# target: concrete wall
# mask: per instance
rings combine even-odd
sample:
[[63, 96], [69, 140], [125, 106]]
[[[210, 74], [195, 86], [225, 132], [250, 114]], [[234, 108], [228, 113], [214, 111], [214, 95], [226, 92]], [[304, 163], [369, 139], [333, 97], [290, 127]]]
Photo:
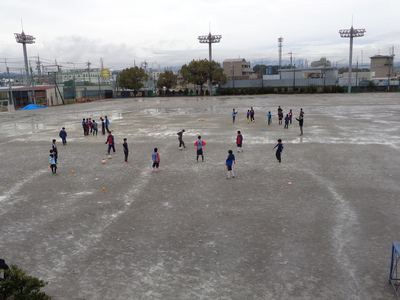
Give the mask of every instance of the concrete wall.
[[233, 80], [228, 81], [225, 85], [222, 85], [222, 88], [237, 88], [260, 87], [293, 87], [293, 86], [297, 87], [318, 86], [330, 86], [337, 85], [337, 78], [320, 78], [318, 79], [295, 79], [297, 80], [289, 79], [267, 80], [256, 79], [252, 80], [239, 80], [231, 81]]

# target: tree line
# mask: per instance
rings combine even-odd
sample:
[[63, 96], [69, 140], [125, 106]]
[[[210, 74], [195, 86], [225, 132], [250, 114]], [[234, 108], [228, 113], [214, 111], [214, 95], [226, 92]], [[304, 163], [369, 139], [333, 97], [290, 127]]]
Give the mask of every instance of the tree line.
[[[223, 84], [227, 82], [227, 78], [223, 71], [223, 69], [220, 64], [214, 61], [209, 61], [204, 59], [202, 60], [193, 60], [188, 64], [183, 65], [179, 72], [179, 75], [175, 74], [171, 71], [167, 70], [160, 74], [159, 78], [155, 82], [156, 87], [160, 89], [164, 88], [169, 89], [178, 84], [178, 76], [182, 84], [186, 84], [191, 83], [200, 86], [201, 92], [203, 89], [203, 85], [208, 82], [219, 83]], [[135, 66], [130, 68], [124, 69], [119, 75], [118, 84], [121, 88], [126, 89], [133, 90], [136, 95], [139, 90], [144, 87], [146, 82], [149, 80], [149, 76], [143, 68]]]

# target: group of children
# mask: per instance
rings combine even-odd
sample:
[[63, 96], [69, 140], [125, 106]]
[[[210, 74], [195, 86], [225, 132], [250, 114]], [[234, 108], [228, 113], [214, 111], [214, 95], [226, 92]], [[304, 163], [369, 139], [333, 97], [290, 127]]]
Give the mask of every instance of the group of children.
[[[282, 125], [283, 119], [285, 123], [284, 125], [284, 129], [288, 129], [290, 127], [288, 126], [292, 124], [293, 112], [291, 108], [284, 118], [283, 110], [280, 105], [279, 107], [278, 105], [278, 114], [277, 112], [278, 118], [278, 125]], [[300, 135], [303, 135], [304, 112], [302, 108], [300, 108], [299, 118], [295, 118], [299, 123], [300, 131]], [[268, 125], [269, 127], [272, 123], [272, 115], [270, 110], [267, 115]], [[249, 122], [249, 112], [248, 110], [247, 119], [248, 124]], [[253, 120], [254, 118], [254, 112], [253, 114]]]
[[[84, 136], [88, 136], [88, 135], [92, 134], [93, 136], [98, 134], [98, 125], [94, 119], [88, 118], [83, 118], [82, 125]], [[110, 122], [106, 115], [104, 118], [100, 117], [101, 125], [102, 135], [104, 135], [107, 133], [105, 132], [110, 133], [109, 126]]]
[[[108, 127], [110, 122], [106, 115], [105, 118], [100, 117], [102, 128], [102, 134], [105, 135], [106, 130], [108, 134], [105, 144], [108, 144], [108, 148], [106, 154], [110, 155], [112, 149], [114, 154], [116, 154], [114, 137]], [[83, 131], [85, 136], [92, 134], [97, 136], [98, 128], [97, 123], [89, 118], [85, 118], [82, 122]], [[57, 166], [58, 152], [55, 138], [52, 142], [52, 148], [50, 151], [49, 162], [53, 175], [57, 175]], [[232, 167], [235, 163], [235, 156], [232, 150], [228, 150], [228, 156], [226, 159], [227, 179], [235, 178]], [[193, 143], [196, 148], [196, 162], [199, 162], [199, 156], [201, 156], [203, 163], [204, 161], [203, 147], [207, 144], [199, 135], [197, 140]], [[159, 172], [160, 154], [158, 148], [154, 148], [151, 156], [152, 158], [152, 172]], [[281, 164], [281, 156], [284, 146], [281, 139], [278, 139], [278, 143], [275, 145], [277, 162]], [[240, 131], [237, 131], [236, 144], [238, 153], [243, 152], [243, 136]], [[129, 163], [128, 158], [129, 152], [127, 140], [125, 137], [123, 140], [123, 149], [125, 157], [124, 162]], [[186, 148], [185, 144], [183, 140], [184, 129], [178, 132], [179, 149]], [[289, 124], [292, 124], [292, 119], [293, 113], [291, 108], [285, 119], [285, 124], [284, 128], [287, 129]], [[300, 109], [300, 116], [295, 120], [299, 121], [301, 135], [303, 135], [303, 119], [304, 113], [303, 109]], [[247, 122], [255, 122], [253, 106], [247, 113]], [[64, 126], [59, 133], [60, 138], [62, 139], [63, 145], [67, 144], [66, 138], [67, 134]], [[283, 110], [279, 105], [278, 110], [278, 114], [279, 124], [282, 125]], [[268, 125], [272, 125], [272, 116], [270, 110], [268, 113]], [[232, 115], [234, 124], [236, 115], [238, 112], [233, 109]]]
[[[94, 119], [88, 118], [83, 118], [82, 125], [84, 136], [87, 136], [91, 134], [97, 136], [98, 132], [98, 125]], [[106, 130], [109, 134], [106, 143], [110, 145], [106, 154], [109, 154], [111, 147], [116, 154], [114, 143], [114, 139], [108, 127], [110, 122], [107, 116], [103, 117], [105, 118], [100, 117], [102, 131], [102, 135], [105, 135]], [[57, 166], [58, 152], [55, 139], [53, 139], [52, 144], [52, 149], [50, 150], [49, 161], [49, 168], [51, 168], [53, 175], [57, 175]], [[61, 138], [63, 145], [67, 145], [67, 132], [63, 126], [59, 133], [59, 137]], [[128, 154], [129, 152], [127, 146], [126, 139], [124, 139], [124, 143], [125, 163], [128, 163]]]

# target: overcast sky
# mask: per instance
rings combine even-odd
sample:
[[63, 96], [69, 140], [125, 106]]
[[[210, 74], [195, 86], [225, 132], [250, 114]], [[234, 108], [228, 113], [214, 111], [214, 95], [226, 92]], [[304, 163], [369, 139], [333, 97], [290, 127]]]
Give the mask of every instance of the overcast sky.
[[55, 59], [64, 68], [73, 69], [73, 62], [76, 68], [84, 68], [85, 62], [90, 61], [92, 69], [100, 67], [100, 58], [104, 60], [104, 67], [112, 69], [121, 69], [147, 62], [149, 67], [164, 69], [165, 67], [180, 66], [194, 59], [208, 59], [208, 45], [199, 43], [197, 36], [207, 35], [211, 23], [211, 34], [222, 35], [221, 43], [213, 45], [213, 59], [221, 63], [224, 59], [243, 58], [250, 62], [261, 61], [278, 61], [278, 37], [284, 37], [282, 56], [283, 61], [290, 59], [287, 53], [292, 52], [295, 61], [306, 59], [310, 62], [324, 56], [332, 62], [348, 63], [349, 47], [349, 39], [341, 38], [338, 32], [341, 29], [349, 29], [353, 23], [355, 29], [366, 29], [365, 37], [354, 38], [354, 47], [353, 62], [364, 60], [363, 64], [369, 64], [369, 57], [377, 54], [388, 55], [390, 47], [394, 46], [395, 52], [400, 50], [400, 0], [373, 1], [369, 0], [208, 0], [154, 0], [150, 1], [126, 0], [71, 0], [67, 1], [41, 0], [1, 0], [0, 11], [0, 73], [5, 72], [5, 58], [10, 68], [15, 69], [23, 67], [23, 54], [22, 45], [16, 42], [13, 34], [22, 32], [21, 19], [25, 34], [36, 36], [36, 43], [27, 47], [29, 60], [33, 62], [38, 54], [45, 65], [54, 64]]

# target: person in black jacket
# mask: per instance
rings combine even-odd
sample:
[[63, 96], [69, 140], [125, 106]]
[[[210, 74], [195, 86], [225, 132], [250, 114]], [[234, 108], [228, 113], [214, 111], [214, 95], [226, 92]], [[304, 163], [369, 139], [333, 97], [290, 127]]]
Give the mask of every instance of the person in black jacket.
[[302, 115], [300, 115], [298, 119], [297, 117], [296, 119], [299, 123], [300, 131], [300, 136], [303, 135], [303, 122], [304, 120]]
[[123, 149], [125, 156], [125, 163], [129, 163], [128, 159], [128, 155], [129, 153], [127, 140], [125, 137], [123, 140]]
[[185, 131], [183, 128], [181, 131], [177, 133], [178, 137], [179, 145], [179, 149], [182, 149], [182, 145], [185, 149], [186, 148], [185, 144], [183, 140], [183, 134]]

